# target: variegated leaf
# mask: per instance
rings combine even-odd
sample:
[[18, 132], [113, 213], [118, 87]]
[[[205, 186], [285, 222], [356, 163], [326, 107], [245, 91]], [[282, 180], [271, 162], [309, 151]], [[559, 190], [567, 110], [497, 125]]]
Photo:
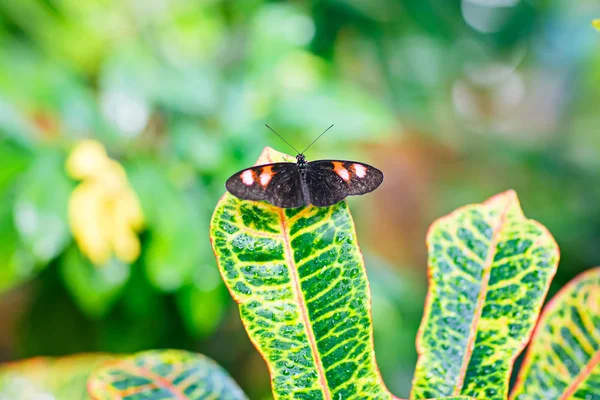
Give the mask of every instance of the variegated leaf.
[[0, 400], [12, 400], [17, 399], [22, 400], [45, 399], [70, 400], [85, 400], [89, 399], [86, 388], [87, 379], [91, 372], [100, 365], [112, 359], [113, 355], [89, 353], [57, 358], [39, 357], [10, 363], [0, 366]]
[[537, 326], [520, 372], [519, 377], [511, 396], [512, 400], [565, 400], [569, 399], [600, 400], [600, 268], [595, 268], [579, 275], [569, 283], [548, 303]]
[[116, 400], [120, 399], [135, 400], [149, 399], [174, 400], [198, 400], [202, 399], [227, 400], [247, 400], [246, 396], [226, 372], [212, 360], [205, 356], [180, 350], [154, 350], [143, 352], [108, 363], [94, 372], [88, 382], [88, 391], [94, 400]]
[[435, 222], [427, 235], [430, 283], [424, 315], [417, 339], [418, 361], [413, 382], [412, 399], [458, 395], [467, 395], [480, 399], [506, 399], [510, 374], [515, 359], [527, 343], [536, 321], [550, 282], [555, 273], [559, 257], [557, 245], [548, 231], [540, 224], [524, 216], [515, 193], [509, 191], [493, 197], [482, 204], [466, 206]]
[[[238, 302], [242, 320], [250, 338], [264, 358], [270, 371], [274, 398], [279, 399], [388, 399], [393, 398], [384, 385], [376, 365], [373, 347], [369, 289], [362, 256], [359, 249], [352, 219], [345, 201], [324, 209], [312, 206], [293, 209], [282, 209], [263, 202], [243, 201], [226, 193], [217, 206], [211, 224], [211, 238], [221, 274], [233, 297]], [[293, 158], [266, 148], [257, 164], [294, 160]]]

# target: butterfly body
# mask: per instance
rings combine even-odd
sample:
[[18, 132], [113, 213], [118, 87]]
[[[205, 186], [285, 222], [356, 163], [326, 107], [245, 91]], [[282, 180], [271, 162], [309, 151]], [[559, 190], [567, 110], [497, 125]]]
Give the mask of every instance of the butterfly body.
[[295, 208], [311, 204], [321, 207], [329, 206], [339, 202], [351, 195], [361, 195], [375, 190], [383, 180], [383, 172], [369, 165], [360, 162], [337, 160], [320, 160], [307, 162], [303, 154], [298, 154], [296, 162], [286, 162], [269, 164], [252, 167], [238, 172], [229, 178], [226, 183], [227, 190], [238, 198], [249, 200], [264, 200], [276, 206], [284, 208]]

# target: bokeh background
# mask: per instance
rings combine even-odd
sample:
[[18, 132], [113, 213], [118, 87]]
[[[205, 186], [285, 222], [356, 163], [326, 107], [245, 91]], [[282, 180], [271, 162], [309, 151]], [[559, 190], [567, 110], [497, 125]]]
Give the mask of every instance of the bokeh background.
[[271, 398], [266, 367], [244, 333], [237, 311], [219, 277], [208, 239], [208, 222], [229, 175], [253, 163], [264, 146], [294, 152], [263, 126], [267, 122], [297, 147], [305, 146], [332, 122], [336, 126], [309, 151], [308, 158], [360, 159], [380, 167], [387, 176], [378, 192], [349, 200], [372, 284], [376, 355], [386, 383], [396, 395], [407, 396], [416, 357], [414, 343], [426, 290], [425, 232], [432, 221], [459, 206], [480, 201], [511, 187], [517, 191], [527, 215], [544, 223], [556, 237], [563, 257], [550, 294], [579, 272], [600, 263], [600, 38], [590, 22], [600, 15], [598, 0], [323, 0], [314, 2], [151, 0], [0, 0], [0, 361], [92, 351], [130, 352], [151, 348], [184, 348], [207, 354], [226, 368], [253, 400]]

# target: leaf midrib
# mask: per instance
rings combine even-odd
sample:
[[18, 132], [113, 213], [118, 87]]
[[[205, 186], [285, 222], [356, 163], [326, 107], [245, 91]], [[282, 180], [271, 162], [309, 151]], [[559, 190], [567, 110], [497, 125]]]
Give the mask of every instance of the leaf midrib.
[[293, 253], [290, 242], [290, 235], [287, 227], [285, 213], [283, 209], [279, 208], [278, 211], [280, 219], [281, 232], [281, 237], [284, 242], [286, 257], [289, 261], [290, 273], [294, 286], [296, 297], [306, 329], [307, 334], [310, 347], [314, 357], [315, 365], [325, 400], [331, 400], [331, 394], [328, 387], [324, 369], [320, 359], [316, 343], [315, 335], [312, 329], [305, 300], [301, 289], [299, 273], [295, 262]]
[[[151, 377], [152, 381], [156, 383], [156, 386], [161, 387], [170, 391], [175, 397], [175, 399], [182, 400], [186, 400], [189, 398], [175, 386], [174, 386], [171, 380], [156, 373], [147, 368], [131, 364], [126, 367], [130, 370], [137, 371], [140, 375], [144, 376]], [[134, 389], [139, 390], [139, 386]], [[120, 393], [122, 396], [123, 392]]]
[[493, 262], [495, 256], [497, 252], [497, 245], [501, 230], [506, 221], [509, 209], [512, 201], [508, 199], [500, 215], [500, 219], [492, 234], [490, 242], [490, 250], [487, 255], [484, 267], [484, 273], [482, 277], [482, 285], [479, 293], [474, 317], [469, 331], [470, 335], [465, 354], [463, 358], [461, 367], [453, 394], [454, 397], [462, 394], [466, 372], [470, 361], [473, 350], [476, 337], [476, 329], [481, 317], [482, 311], [487, 294], [487, 290]]
[[566, 400], [571, 398], [571, 397], [576, 391], [579, 386], [593, 371], [594, 367], [600, 364], [600, 348], [592, 357], [586, 365], [581, 369], [579, 373], [572, 381], [563, 394], [558, 400]]

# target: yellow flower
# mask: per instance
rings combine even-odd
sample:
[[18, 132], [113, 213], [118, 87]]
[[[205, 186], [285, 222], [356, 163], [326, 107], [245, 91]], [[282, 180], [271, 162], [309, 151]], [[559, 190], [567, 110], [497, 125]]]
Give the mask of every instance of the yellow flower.
[[596, 29], [600, 30], [600, 19], [597, 19], [593, 20], [592, 24]]
[[124, 262], [131, 263], [137, 259], [140, 253], [140, 243], [137, 234], [143, 227], [144, 220], [138, 197], [128, 183], [126, 173], [121, 165], [107, 156], [104, 146], [97, 141], [86, 140], [81, 142], [73, 149], [66, 162], [66, 170], [71, 177], [82, 181], [73, 191], [69, 200], [69, 220], [72, 232], [81, 251], [96, 265], [103, 265], [113, 256]]

